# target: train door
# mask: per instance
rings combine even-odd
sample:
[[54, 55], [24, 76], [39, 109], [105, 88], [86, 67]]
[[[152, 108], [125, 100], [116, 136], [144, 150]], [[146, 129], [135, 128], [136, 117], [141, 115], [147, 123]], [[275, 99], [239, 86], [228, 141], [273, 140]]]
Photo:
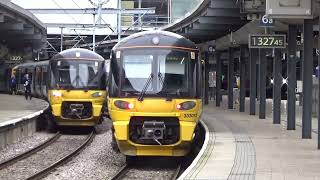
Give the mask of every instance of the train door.
[[44, 97], [47, 97], [47, 84], [48, 76], [48, 72], [47, 72], [48, 70], [46, 66], [43, 66], [42, 69], [42, 81], [41, 79], [42, 85], [41, 83], [42, 88], [40, 89], [42, 89], [42, 93]]
[[42, 71], [42, 66], [37, 67], [39, 68], [38, 81], [37, 85], [39, 86], [38, 93], [39, 97], [43, 97], [42, 88], [42, 78], [43, 72], [42, 74], [43, 69]]

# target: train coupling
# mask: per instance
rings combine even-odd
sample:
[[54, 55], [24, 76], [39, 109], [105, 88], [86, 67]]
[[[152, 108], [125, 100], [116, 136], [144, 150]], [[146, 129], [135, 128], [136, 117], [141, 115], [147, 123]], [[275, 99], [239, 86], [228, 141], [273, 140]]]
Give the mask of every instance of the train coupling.
[[162, 145], [160, 141], [158, 140], [162, 140], [164, 137], [165, 132], [166, 128], [165, 124], [164, 122], [152, 121], [146, 121], [143, 123], [142, 130], [142, 135], [141, 139], [149, 140], [153, 140], [160, 145]]

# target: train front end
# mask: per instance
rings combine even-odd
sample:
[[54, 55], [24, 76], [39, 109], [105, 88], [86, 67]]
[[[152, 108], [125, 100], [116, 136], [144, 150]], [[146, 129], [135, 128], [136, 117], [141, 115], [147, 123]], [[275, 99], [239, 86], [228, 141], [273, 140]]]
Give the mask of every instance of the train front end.
[[121, 152], [129, 156], [185, 156], [190, 150], [190, 146], [196, 135], [196, 129], [202, 110], [200, 77], [201, 64], [197, 55], [198, 51], [193, 43], [186, 39], [178, 35], [172, 33], [160, 31], [139, 33], [127, 38], [120, 42], [113, 48], [111, 61], [109, 94], [108, 103], [109, 114], [113, 122], [114, 134], [117, 144]]
[[98, 123], [101, 117], [102, 109], [105, 103], [106, 91], [106, 77], [104, 63], [104, 59], [99, 55], [91, 51], [83, 49], [72, 49], [64, 51], [53, 57], [50, 61], [49, 72], [50, 70], [50, 78], [48, 94], [48, 99], [50, 103], [55, 122], [58, 126], [93, 126]]

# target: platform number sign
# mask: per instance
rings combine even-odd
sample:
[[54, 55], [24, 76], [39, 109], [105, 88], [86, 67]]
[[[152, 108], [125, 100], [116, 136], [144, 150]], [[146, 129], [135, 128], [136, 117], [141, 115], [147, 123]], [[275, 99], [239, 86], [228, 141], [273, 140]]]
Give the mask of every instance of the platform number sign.
[[267, 27], [274, 26], [274, 19], [270, 18], [266, 15], [262, 16], [262, 17], [260, 21], [260, 26]]
[[249, 37], [249, 48], [286, 48], [286, 35], [282, 35], [266, 34], [262, 34], [254, 35], [250, 34]]

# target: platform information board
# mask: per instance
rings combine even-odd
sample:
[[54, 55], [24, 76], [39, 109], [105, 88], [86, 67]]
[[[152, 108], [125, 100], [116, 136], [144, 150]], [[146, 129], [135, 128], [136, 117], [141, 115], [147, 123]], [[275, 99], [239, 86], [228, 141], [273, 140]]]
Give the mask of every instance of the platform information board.
[[286, 35], [265, 34], [264, 34], [249, 34], [249, 48], [286, 48]]

